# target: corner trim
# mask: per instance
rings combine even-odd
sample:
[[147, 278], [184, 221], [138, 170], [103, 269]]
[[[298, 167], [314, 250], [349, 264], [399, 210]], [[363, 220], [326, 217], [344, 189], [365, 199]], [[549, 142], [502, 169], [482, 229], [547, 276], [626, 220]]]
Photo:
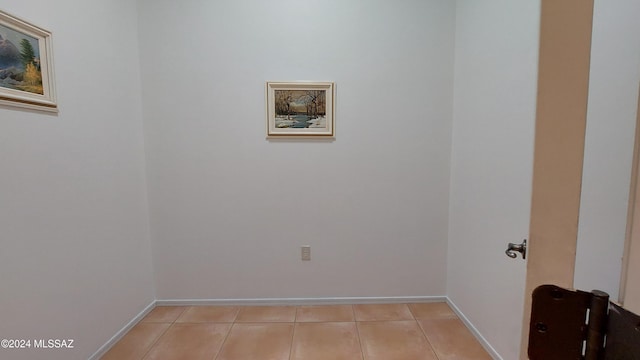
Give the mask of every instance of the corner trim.
[[446, 297], [446, 302], [453, 310], [457, 314], [459, 318], [463, 323], [470, 331], [483, 347], [489, 354], [494, 360], [504, 360], [481, 333], [455, 304], [449, 297]]
[[150, 312], [157, 306], [157, 301], [154, 300], [148, 305], [138, 314], [121, 329], [103, 345], [92, 355], [87, 360], [99, 360], [103, 356], [138, 323]]

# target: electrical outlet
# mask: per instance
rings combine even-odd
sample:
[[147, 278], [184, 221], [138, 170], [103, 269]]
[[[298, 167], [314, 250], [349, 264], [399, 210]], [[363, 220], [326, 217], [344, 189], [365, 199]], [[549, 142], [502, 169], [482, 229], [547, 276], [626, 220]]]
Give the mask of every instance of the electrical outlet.
[[309, 246], [302, 246], [301, 249], [301, 260], [306, 261], [310, 261], [311, 259], [311, 247]]

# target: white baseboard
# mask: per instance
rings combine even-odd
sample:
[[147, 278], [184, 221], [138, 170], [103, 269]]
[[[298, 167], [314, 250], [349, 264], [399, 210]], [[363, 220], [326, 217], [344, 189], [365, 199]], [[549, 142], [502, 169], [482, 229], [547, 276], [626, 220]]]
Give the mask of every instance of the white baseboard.
[[156, 306], [193, 306], [216, 305], [260, 306], [261, 305], [330, 305], [353, 304], [372, 304], [395, 303], [413, 303], [444, 302], [448, 300], [445, 296], [410, 296], [406, 297], [342, 297], [320, 298], [268, 298], [246, 299], [165, 299], [156, 301]]
[[452, 308], [459, 318], [464, 324], [471, 332], [476, 338], [483, 347], [489, 354], [494, 360], [504, 360], [498, 353], [490, 344], [481, 334], [478, 330], [469, 320], [455, 304], [447, 296], [446, 300], [447, 304]]
[[99, 360], [103, 356], [125, 335], [139, 322], [152, 310], [156, 307], [156, 301], [152, 301], [151, 303], [130, 321], [99, 349], [91, 356], [87, 360]]

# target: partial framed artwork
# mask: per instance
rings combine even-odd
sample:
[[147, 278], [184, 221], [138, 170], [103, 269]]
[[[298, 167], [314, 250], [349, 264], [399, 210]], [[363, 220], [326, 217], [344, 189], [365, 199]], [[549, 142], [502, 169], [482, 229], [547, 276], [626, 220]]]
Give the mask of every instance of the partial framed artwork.
[[335, 120], [334, 113], [335, 92], [333, 82], [266, 82], [267, 117], [267, 137], [334, 137]]
[[51, 36], [50, 32], [0, 10], [0, 104], [4, 105], [44, 111], [58, 112], [58, 107], [56, 101], [53, 66]]

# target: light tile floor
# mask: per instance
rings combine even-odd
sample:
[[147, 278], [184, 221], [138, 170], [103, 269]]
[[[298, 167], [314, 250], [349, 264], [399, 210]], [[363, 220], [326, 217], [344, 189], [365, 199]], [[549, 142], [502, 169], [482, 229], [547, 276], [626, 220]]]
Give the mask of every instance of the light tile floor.
[[311, 306], [194, 306], [190, 307], [160, 306], [154, 309], [103, 356], [103, 360], [324, 360], [491, 360], [491, 358], [446, 303], [422, 303], [418, 304], [386, 304]]

